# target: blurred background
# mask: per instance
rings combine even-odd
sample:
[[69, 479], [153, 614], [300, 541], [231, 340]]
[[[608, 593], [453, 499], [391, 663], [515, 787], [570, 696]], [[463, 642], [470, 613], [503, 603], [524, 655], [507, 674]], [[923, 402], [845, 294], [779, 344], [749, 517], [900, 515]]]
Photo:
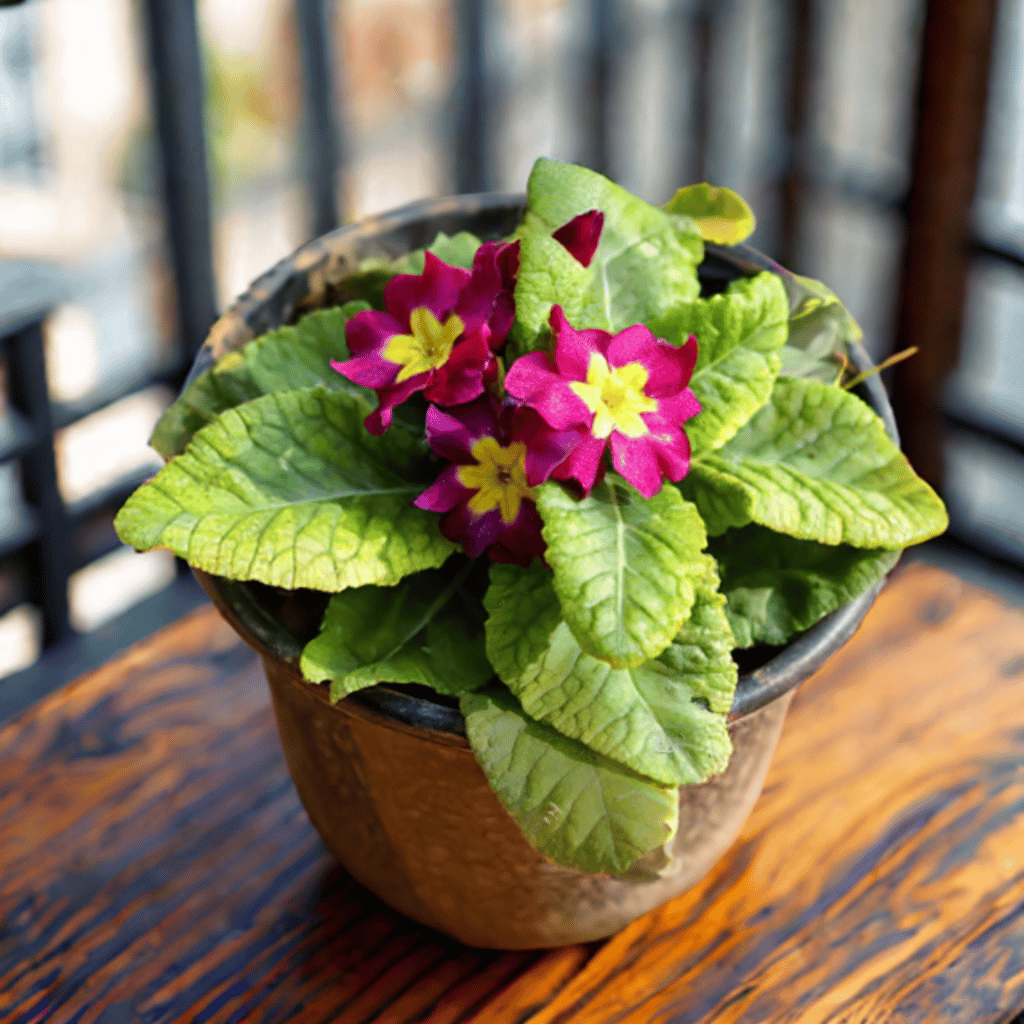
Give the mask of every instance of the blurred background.
[[955, 530], [927, 552], [1019, 600], [1024, 584], [1024, 0], [197, 0], [6, 0], [0, 14], [0, 719], [200, 602], [198, 587], [166, 551], [140, 555], [119, 546], [110, 523], [122, 500], [160, 464], [145, 442], [214, 318], [252, 279], [307, 239], [340, 223], [428, 196], [487, 189], [520, 192], [538, 154], [586, 163], [653, 203], [664, 203], [680, 184], [704, 179], [740, 191], [759, 216], [753, 245], [835, 288], [859, 322], [875, 358], [914, 343], [922, 352], [890, 375], [908, 455], [949, 501]]

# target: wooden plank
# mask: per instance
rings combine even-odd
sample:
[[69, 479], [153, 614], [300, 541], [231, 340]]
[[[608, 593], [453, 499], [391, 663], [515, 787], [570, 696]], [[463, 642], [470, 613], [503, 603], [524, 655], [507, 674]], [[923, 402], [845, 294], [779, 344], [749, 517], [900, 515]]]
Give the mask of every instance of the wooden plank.
[[334, 867], [299, 806], [281, 760], [264, 684], [254, 658], [206, 608], [43, 702], [0, 732], [0, 1018], [6, 1022], [334, 1021], [531, 1022], [1007, 1020], [1024, 1001], [1024, 724], [1024, 614], [939, 571], [913, 566], [891, 584], [853, 642], [800, 692], [763, 797], [736, 847], [704, 883], [606, 942], [537, 954], [470, 950], [396, 915]]
[[207, 606], [57, 694], [0, 730], [0, 1018], [7, 1024], [32, 1021], [91, 1021], [365, 1020], [393, 1001], [389, 1021], [417, 1020], [432, 1012], [442, 1021], [447, 1007], [467, 1011], [537, 959], [538, 954], [471, 951], [392, 912], [335, 866], [308, 823], [283, 765], [263, 677], [254, 657]]

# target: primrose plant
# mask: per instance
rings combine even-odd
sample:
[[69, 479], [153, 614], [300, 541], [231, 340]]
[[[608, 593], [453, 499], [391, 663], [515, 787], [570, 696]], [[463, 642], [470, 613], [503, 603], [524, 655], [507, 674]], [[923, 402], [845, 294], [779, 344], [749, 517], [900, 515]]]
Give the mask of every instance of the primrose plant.
[[525, 214], [512, 238], [483, 241], [463, 233], [347, 280], [345, 294], [370, 297], [316, 311], [233, 352], [193, 381], [159, 422], [152, 441], [168, 464], [128, 500], [115, 524], [123, 540], [139, 549], [166, 547], [208, 573], [282, 588], [330, 592], [319, 633], [304, 649], [300, 670], [313, 683], [328, 682], [332, 701], [377, 683], [425, 687], [461, 708], [470, 745], [493, 789], [531, 843], [553, 861], [587, 871], [618, 873], [673, 838], [679, 791], [725, 770], [731, 751], [727, 721], [737, 680], [734, 649], [783, 643], [884, 577], [902, 548], [942, 532], [947, 520], [941, 501], [913, 472], [870, 407], [843, 386], [846, 346], [860, 334], [836, 297], [822, 285], [781, 270], [743, 275], [716, 294], [702, 296], [698, 273], [707, 241], [732, 245], [749, 235], [754, 219], [737, 195], [703, 185], [683, 189], [663, 208], [652, 207], [590, 170], [541, 159], [530, 176]]

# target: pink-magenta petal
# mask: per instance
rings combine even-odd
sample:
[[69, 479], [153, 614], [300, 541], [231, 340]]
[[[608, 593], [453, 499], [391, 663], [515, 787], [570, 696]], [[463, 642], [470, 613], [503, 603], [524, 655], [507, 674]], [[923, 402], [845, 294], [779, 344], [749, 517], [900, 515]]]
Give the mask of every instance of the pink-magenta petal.
[[497, 258], [498, 265], [502, 275], [503, 288], [508, 291], [513, 291], [515, 286], [521, 260], [520, 251], [520, 241], [517, 239], [511, 242], [501, 244], [498, 249]]
[[596, 351], [606, 357], [611, 336], [608, 332], [596, 329], [577, 331], [568, 321], [559, 305], [553, 305], [549, 319], [555, 343], [555, 364], [560, 375], [572, 380], [586, 380], [591, 356]]
[[443, 535], [454, 542], [461, 544], [468, 556], [475, 558], [482, 554], [486, 548], [498, 538], [502, 531], [503, 526], [500, 511], [496, 508], [477, 516], [470, 511], [466, 503], [460, 503], [441, 519], [440, 528]]
[[331, 365], [339, 373], [355, 383], [371, 388], [378, 389], [386, 386], [396, 377], [400, 366], [382, 359], [374, 351], [361, 355], [355, 356], [345, 361], [332, 360]]
[[386, 408], [379, 408], [368, 415], [364, 421], [364, 425], [366, 429], [371, 435], [378, 436], [382, 435], [390, 428], [393, 417], [393, 410], [391, 406]]
[[491, 317], [497, 300], [502, 288], [502, 274], [497, 261], [498, 242], [487, 242], [480, 246], [475, 255], [470, 279], [462, 291], [454, 311], [462, 319], [466, 333], [477, 332]]
[[[425, 373], [416, 375], [403, 382], [378, 388], [377, 393], [379, 405], [379, 411], [390, 410], [402, 403], [413, 394], [422, 389], [429, 375]], [[390, 412], [387, 418], [390, 423]]]
[[554, 469], [579, 442], [583, 429], [553, 430], [536, 411], [526, 407], [517, 407], [512, 414], [511, 440], [523, 442], [527, 450], [524, 463], [528, 486], [534, 487], [548, 479]]
[[414, 309], [422, 307], [429, 309], [442, 324], [458, 302], [461, 293], [471, 276], [469, 271], [447, 265], [431, 253], [426, 252], [423, 275], [396, 275], [385, 287], [384, 297], [386, 309], [407, 326]]
[[[650, 498], [661, 490], [663, 482], [656, 451], [651, 445], [638, 443], [615, 431], [611, 436], [610, 443], [614, 468], [646, 498]], [[650, 435], [646, 435], [642, 440], [646, 440]]]
[[582, 400], [571, 390], [566, 379], [559, 374], [548, 355], [538, 352], [525, 354], [513, 364], [506, 375], [505, 384], [507, 392], [515, 398], [536, 409], [549, 425], [557, 429], [563, 429], [580, 423], [591, 424], [594, 415]]
[[697, 361], [699, 348], [698, 338], [691, 334], [683, 345], [678, 349], [682, 354], [681, 364], [683, 367], [687, 382], [692, 374]]
[[690, 468], [690, 446], [685, 433], [677, 427], [663, 433], [646, 435], [637, 439], [629, 439], [615, 431], [611, 436], [611, 446], [614, 467], [647, 498], [660, 490], [662, 477], [675, 481], [682, 479]]
[[498, 403], [489, 395], [483, 395], [474, 401], [447, 411], [431, 405], [426, 415], [426, 435], [432, 451], [454, 463], [469, 464], [473, 462], [472, 448], [482, 437], [495, 434], [498, 415]]
[[644, 390], [649, 396], [657, 398], [677, 393], [688, 384], [693, 368], [687, 366], [687, 355], [685, 351], [657, 338], [643, 325], [636, 325], [625, 330], [612, 339], [608, 348], [608, 361], [611, 366], [621, 367], [634, 362], [640, 363], [648, 372], [648, 380]]
[[[658, 399], [659, 405], [657, 413], [658, 421], [676, 425], [684, 422], [701, 412], [701, 406], [691, 389], [687, 388], [675, 395]], [[654, 420], [648, 420], [648, 415], [652, 416], [656, 414], [642, 414], [642, 418], [646, 421], [654, 433], [659, 429]]]
[[471, 494], [458, 480], [458, 466], [453, 465], [446, 468], [440, 475], [437, 480], [413, 501], [413, 505], [422, 509], [442, 513], [449, 512], [461, 502], [466, 501]]
[[479, 334], [456, 343], [448, 360], [432, 372], [424, 394], [429, 401], [445, 406], [462, 404], [471, 401], [484, 391], [483, 376], [485, 370], [494, 357], [486, 340]]
[[546, 546], [541, 533], [543, 523], [533, 501], [527, 499], [522, 502], [518, 516], [511, 524], [507, 524], [489, 548], [488, 553], [491, 560], [499, 562], [516, 564], [526, 567], [537, 557], [543, 557]]
[[352, 357], [381, 350], [389, 339], [396, 334], [407, 333], [409, 328], [408, 318], [404, 324], [388, 313], [374, 310], [366, 310], [355, 315], [347, 323], [345, 329], [347, 347]]
[[568, 222], [553, 233], [553, 237], [564, 246], [575, 259], [585, 267], [589, 267], [599, 243], [604, 221], [604, 212], [595, 209], [579, 215]]
[[587, 431], [582, 434], [578, 443], [561, 463], [552, 472], [552, 478], [564, 480], [575, 479], [582, 487], [586, 493], [590, 492], [602, 473], [603, 457], [607, 442], [603, 439], [597, 439]]

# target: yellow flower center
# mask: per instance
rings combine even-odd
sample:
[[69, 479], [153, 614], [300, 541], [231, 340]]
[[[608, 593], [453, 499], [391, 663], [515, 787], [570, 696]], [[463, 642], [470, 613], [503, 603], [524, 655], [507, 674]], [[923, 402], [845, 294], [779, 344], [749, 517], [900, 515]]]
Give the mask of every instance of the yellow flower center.
[[462, 485], [478, 492], [468, 501], [468, 507], [474, 513], [479, 515], [498, 507], [503, 523], [510, 524], [517, 518], [522, 500], [526, 498], [535, 499], [534, 491], [527, 484], [524, 462], [527, 449], [522, 442], [514, 442], [506, 448], [501, 446], [496, 439], [486, 435], [472, 446], [471, 452], [478, 464], [459, 467], [457, 476]]
[[590, 355], [586, 382], [574, 381], [569, 386], [594, 414], [591, 432], [597, 438], [605, 440], [615, 429], [629, 439], [637, 439], [649, 433], [649, 428], [641, 417], [642, 413], [655, 412], [659, 406], [657, 400], [646, 395], [644, 388], [648, 380], [648, 371], [640, 362], [632, 362], [617, 368], [610, 368], [605, 358], [598, 351]]
[[403, 365], [395, 381], [400, 383], [412, 377], [443, 365], [448, 359], [456, 341], [464, 331], [464, 324], [459, 316], [452, 313], [442, 325], [427, 307], [418, 307], [410, 314], [410, 326], [412, 333], [407, 335], [394, 335], [387, 343], [382, 356], [389, 361]]

